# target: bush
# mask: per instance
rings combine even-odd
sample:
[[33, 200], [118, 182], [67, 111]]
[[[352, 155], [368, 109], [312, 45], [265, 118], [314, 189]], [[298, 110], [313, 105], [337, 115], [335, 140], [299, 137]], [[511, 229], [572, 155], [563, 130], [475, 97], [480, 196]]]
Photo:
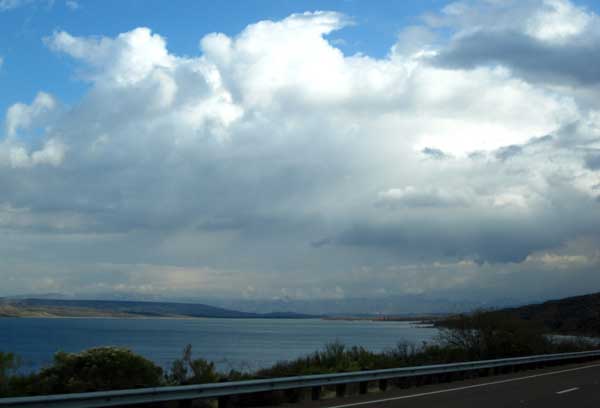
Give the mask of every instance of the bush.
[[78, 353], [71, 353], [59, 352], [55, 354], [53, 365], [40, 371], [35, 379], [37, 383], [31, 391], [44, 394], [86, 392], [158, 386], [162, 384], [162, 369], [149, 360], [135, 354], [127, 349], [115, 347], [100, 347], [91, 349]]
[[19, 362], [16, 356], [12, 353], [8, 353], [0, 352], [0, 396], [6, 395], [8, 391], [9, 387], [9, 382], [15, 372], [18, 368]]
[[469, 315], [462, 315], [448, 322], [448, 327], [442, 328], [439, 337], [440, 345], [463, 351], [467, 360], [473, 360], [520, 356], [546, 353], [551, 351], [551, 343], [543, 331], [542, 327], [501, 312], [491, 312], [479, 311]]
[[171, 368], [170, 373], [167, 374], [166, 378], [169, 383], [176, 384], [197, 384], [218, 382], [223, 376], [216, 372], [214, 363], [201, 358], [197, 359], [192, 359], [192, 346], [189, 344], [184, 348], [182, 358], [174, 361]]
[[324, 345], [323, 349], [315, 352], [307, 356], [290, 361], [282, 361], [277, 363], [271, 367], [259, 370], [254, 374], [259, 378], [267, 378], [314, 374], [318, 374], [364, 370], [377, 368], [386, 363], [387, 358], [385, 355], [372, 352], [362, 347], [348, 347], [338, 341]]

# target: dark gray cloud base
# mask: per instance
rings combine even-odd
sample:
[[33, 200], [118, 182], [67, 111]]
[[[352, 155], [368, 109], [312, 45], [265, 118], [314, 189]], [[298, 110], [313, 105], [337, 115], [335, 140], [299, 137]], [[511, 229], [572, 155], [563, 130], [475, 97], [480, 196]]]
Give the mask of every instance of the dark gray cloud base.
[[501, 65], [509, 68], [517, 75], [529, 81], [536, 82], [564, 84], [586, 86], [597, 86], [600, 82], [600, 37], [589, 44], [574, 45], [570, 42], [563, 44], [549, 44], [522, 33], [513, 31], [480, 30], [474, 33], [459, 37], [451, 42], [448, 48], [441, 51], [433, 60], [434, 64], [450, 68], [461, 69], [472, 69], [480, 66]]

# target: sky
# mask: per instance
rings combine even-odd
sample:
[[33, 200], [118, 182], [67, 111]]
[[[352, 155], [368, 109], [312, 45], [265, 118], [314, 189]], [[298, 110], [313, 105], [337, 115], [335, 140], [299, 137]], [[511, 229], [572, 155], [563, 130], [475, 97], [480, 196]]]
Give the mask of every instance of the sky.
[[248, 301], [344, 302], [361, 298], [360, 312], [385, 299], [439, 298], [466, 301], [502, 299], [535, 300], [600, 291], [600, 3], [568, 0], [360, 1], [165, 1], [0, 0], [0, 296], [52, 293], [79, 296]]

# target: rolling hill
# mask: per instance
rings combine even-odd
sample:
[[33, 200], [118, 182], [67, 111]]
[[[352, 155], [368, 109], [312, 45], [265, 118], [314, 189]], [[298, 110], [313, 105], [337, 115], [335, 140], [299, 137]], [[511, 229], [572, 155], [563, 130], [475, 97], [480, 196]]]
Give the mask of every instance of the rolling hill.
[[175, 317], [198, 318], [307, 318], [312, 316], [287, 312], [262, 314], [256, 313], [249, 313], [210, 306], [202, 304], [163, 302], [123, 301], [89, 300], [43, 299], [32, 298], [20, 299], [11, 299], [5, 298], [0, 300], [0, 317], [137, 317]]
[[[547, 301], [542, 303], [502, 309], [486, 311], [485, 314], [502, 314], [523, 320], [537, 326], [542, 327], [549, 333], [571, 335], [580, 335], [596, 337], [600, 337], [600, 292], [591, 294]], [[440, 326], [452, 326], [452, 317], [446, 320], [435, 322]]]

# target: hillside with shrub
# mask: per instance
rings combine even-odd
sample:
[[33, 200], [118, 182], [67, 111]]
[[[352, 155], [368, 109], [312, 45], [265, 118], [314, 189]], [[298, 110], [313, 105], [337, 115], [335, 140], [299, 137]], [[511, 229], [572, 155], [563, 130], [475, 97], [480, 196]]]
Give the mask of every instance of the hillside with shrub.
[[[600, 293], [591, 294], [548, 301], [543, 303], [504, 309], [481, 312], [492, 320], [505, 316], [517, 321], [521, 321], [532, 327], [537, 327], [548, 333], [571, 335], [580, 335], [596, 337], [600, 337]], [[439, 326], [454, 327], [462, 320], [455, 317], [435, 323]]]

